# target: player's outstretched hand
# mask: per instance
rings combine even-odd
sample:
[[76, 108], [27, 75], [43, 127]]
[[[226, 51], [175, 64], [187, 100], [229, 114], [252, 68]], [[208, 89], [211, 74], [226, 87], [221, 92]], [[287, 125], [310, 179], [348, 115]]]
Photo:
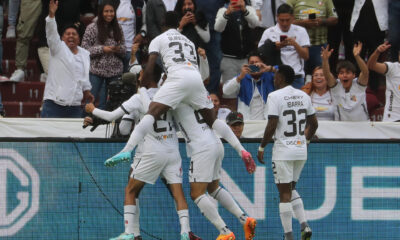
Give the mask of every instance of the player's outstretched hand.
[[260, 149], [257, 154], [258, 161], [263, 164], [265, 164], [264, 159], [263, 161], [264, 157], [264, 151], [260, 151]]
[[246, 169], [250, 175], [251, 174], [254, 173], [256, 169], [256, 165], [250, 153], [244, 150], [242, 152], [242, 156], [241, 156], [244, 163], [245, 163]]

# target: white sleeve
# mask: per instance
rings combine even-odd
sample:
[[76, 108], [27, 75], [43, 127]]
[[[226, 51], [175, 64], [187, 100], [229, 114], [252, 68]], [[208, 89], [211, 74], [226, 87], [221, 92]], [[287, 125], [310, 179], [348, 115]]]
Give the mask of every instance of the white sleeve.
[[227, 10], [227, 8], [223, 7], [219, 9], [217, 13], [214, 28], [214, 30], [218, 32], [223, 32], [226, 26], [228, 19], [227, 19], [224, 17], [225, 13]]
[[205, 59], [201, 56], [199, 56], [199, 71], [201, 75], [201, 77], [203, 81], [209, 77], [210, 75], [208, 59], [206, 57]]
[[55, 18], [50, 18], [48, 15], [46, 18], [46, 35], [47, 41], [50, 51], [51, 55], [56, 55], [58, 51], [60, 51], [62, 47], [62, 40], [61, 40], [57, 30], [57, 24]]
[[148, 53], [150, 54], [156, 52], [156, 53], [160, 53], [159, 38], [155, 37], [157, 38], [154, 38], [151, 42], [149, 46]]
[[260, 10], [263, 4], [263, 1], [261, 0], [251, 0], [250, 3], [251, 1], [251, 6], [256, 10]]
[[275, 102], [275, 98], [274, 100], [273, 95], [269, 94], [267, 100], [267, 112], [268, 112], [267, 116], [269, 117], [273, 116], [275, 117], [279, 117], [279, 109], [277, 104]]
[[107, 121], [111, 121], [110, 122], [119, 118], [125, 114], [124, 110], [120, 107], [115, 110], [111, 112], [103, 110], [102, 110], [95, 108], [93, 112], [91, 113], [95, 116]]
[[298, 44], [302, 47], [307, 47], [311, 45], [310, 43], [310, 39], [308, 34], [306, 30], [304, 29], [306, 28], [300, 27], [302, 29], [299, 32], [299, 37]]
[[237, 82], [237, 78], [236, 76], [230, 80], [223, 85], [223, 94], [229, 95], [234, 94], [238, 95], [240, 88], [240, 83]]
[[123, 103], [122, 103], [121, 107], [126, 114], [127, 114], [131, 113], [135, 111], [139, 111], [139, 112], [143, 110], [143, 105], [139, 94], [135, 94], [129, 99]]
[[385, 63], [387, 67], [387, 72], [385, 74], [386, 77], [390, 78], [394, 76], [395, 74], [394, 67], [395, 69], [395, 63], [389, 62], [385, 62]]
[[342, 86], [339, 80], [336, 80], [336, 85], [330, 89], [332, 95], [332, 99], [339, 99], [341, 95], [340, 93], [341, 93]]
[[259, 19], [256, 13], [256, 10], [251, 6], [246, 6], [248, 13], [245, 17], [245, 18], [247, 21], [250, 28], [254, 28], [258, 26], [259, 24]]
[[307, 107], [308, 105], [307, 110], [307, 116], [310, 116], [315, 114], [315, 110], [313, 106], [312, 107], [312, 102], [310, 97], [307, 95], [306, 94], [307, 100]]
[[127, 114], [126, 114], [123, 116], [119, 125], [119, 130], [122, 135], [126, 135], [130, 134], [130, 133], [132, 129], [132, 125], [134, 124], [134, 119], [136, 114], [134, 111], [133, 113]]
[[205, 29], [203, 29], [197, 25], [195, 25], [195, 29], [197, 33], [198, 33], [200, 37], [204, 42], [204, 43], [208, 43], [210, 40], [210, 35], [209, 26], [208, 23]]

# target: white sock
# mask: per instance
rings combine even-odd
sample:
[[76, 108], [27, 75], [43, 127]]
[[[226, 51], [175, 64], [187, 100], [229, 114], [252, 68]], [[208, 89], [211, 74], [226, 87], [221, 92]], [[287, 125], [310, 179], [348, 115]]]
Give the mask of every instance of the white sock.
[[308, 225], [304, 223], [308, 222], [307, 221], [305, 214], [303, 202], [300, 196], [296, 190], [292, 190], [292, 196], [291, 203], [294, 214], [302, 226], [303, 228], [303, 225]]
[[292, 232], [292, 208], [291, 203], [280, 203], [279, 206], [280, 216], [282, 225], [285, 233]]
[[235, 216], [238, 218], [243, 226], [246, 222], [247, 217], [235, 201], [229, 192], [224, 189], [224, 188], [219, 187], [212, 193], [209, 194], [218, 201], [221, 205]]
[[189, 213], [188, 209], [183, 209], [185, 210], [181, 210], [177, 211], [178, 214], [181, 227], [181, 234], [185, 233], [189, 233], [191, 231], [190, 227], [189, 218]]
[[125, 229], [125, 233], [132, 234], [134, 234], [134, 219], [136, 212], [136, 206], [134, 205], [125, 205], [124, 208], [124, 217]]
[[139, 200], [140, 199], [136, 198], [136, 212], [134, 216], [133, 232], [135, 237], [138, 236], [140, 236], [140, 220], [139, 222], [140, 215], [140, 211]]
[[231, 129], [224, 121], [217, 119], [216, 119], [213, 124], [212, 127], [216, 132], [219, 135], [227, 141], [239, 154], [241, 157], [241, 151], [246, 149], [242, 146], [238, 139], [234, 134]]
[[132, 151], [153, 127], [153, 125], [155, 121], [154, 117], [152, 115], [146, 114], [136, 127], [135, 125], [134, 131], [131, 134], [129, 139], [127, 143], [121, 152], [125, 152]]
[[218, 210], [212, 203], [207, 195], [204, 194], [200, 196], [194, 201], [196, 205], [197, 205], [204, 216], [220, 231], [220, 234], [229, 234], [231, 231], [227, 228], [225, 223], [220, 216], [218, 212]]

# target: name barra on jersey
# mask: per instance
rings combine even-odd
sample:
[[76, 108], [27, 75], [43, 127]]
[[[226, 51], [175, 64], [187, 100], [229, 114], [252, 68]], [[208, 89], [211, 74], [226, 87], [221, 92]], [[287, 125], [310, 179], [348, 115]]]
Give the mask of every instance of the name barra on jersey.
[[286, 96], [285, 95], [284, 100], [287, 101], [287, 107], [290, 108], [299, 107], [303, 107], [304, 105], [303, 100], [302, 102], [303, 96], [299, 96], [293, 95], [295, 96]]
[[189, 42], [187, 38], [182, 35], [172, 34], [168, 34], [168, 40], [170, 41], [174, 41], [178, 40], [182, 41]]

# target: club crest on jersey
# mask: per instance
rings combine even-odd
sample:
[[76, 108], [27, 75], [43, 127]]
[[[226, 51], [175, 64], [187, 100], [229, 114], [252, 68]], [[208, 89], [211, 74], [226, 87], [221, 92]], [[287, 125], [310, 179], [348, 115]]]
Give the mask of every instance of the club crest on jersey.
[[356, 102], [357, 100], [356, 96], [354, 94], [351, 98], [352, 101]]

